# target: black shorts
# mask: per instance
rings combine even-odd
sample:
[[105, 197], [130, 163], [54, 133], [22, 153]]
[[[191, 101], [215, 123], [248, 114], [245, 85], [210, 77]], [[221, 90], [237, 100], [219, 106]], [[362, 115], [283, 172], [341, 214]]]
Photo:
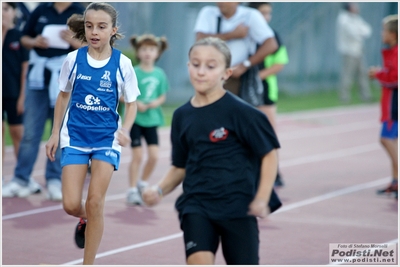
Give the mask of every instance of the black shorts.
[[18, 115], [17, 112], [17, 99], [11, 98], [3, 98], [2, 103], [2, 118], [3, 122], [7, 121], [9, 125], [19, 125], [23, 123], [23, 115]]
[[269, 95], [270, 95], [269, 92], [269, 87], [267, 83], [264, 78], [264, 80], [262, 80], [264, 91], [264, 105], [270, 106], [275, 105], [275, 101], [270, 98]]
[[130, 136], [132, 141], [131, 143], [131, 147], [136, 147], [141, 146], [141, 136], [142, 138], [143, 136], [146, 141], [147, 145], [158, 145], [158, 140], [157, 127], [143, 127], [139, 125], [135, 124], [133, 124], [133, 125], [130, 132]]
[[184, 239], [186, 254], [186, 259], [192, 254], [199, 251], [211, 251], [215, 256], [219, 244], [219, 240], [221, 240], [222, 249], [225, 260], [227, 264], [255, 265], [259, 265], [259, 236], [258, 223], [256, 217], [250, 217], [228, 220], [211, 220], [199, 214], [184, 214], [182, 222], [182, 229], [184, 233]]

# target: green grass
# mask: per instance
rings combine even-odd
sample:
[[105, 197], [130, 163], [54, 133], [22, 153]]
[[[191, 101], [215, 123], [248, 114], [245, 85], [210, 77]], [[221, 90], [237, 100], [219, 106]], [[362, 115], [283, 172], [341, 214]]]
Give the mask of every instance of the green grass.
[[[317, 109], [324, 108], [328, 108], [337, 107], [342, 105], [339, 100], [337, 91], [333, 90], [328, 91], [320, 92], [299, 95], [294, 96], [281, 93], [279, 96], [278, 105], [278, 113], [282, 113], [300, 111]], [[171, 123], [173, 111], [180, 105], [172, 105], [166, 104], [162, 106], [165, 117], [165, 125], [169, 126]], [[364, 102], [360, 101], [358, 93], [354, 87], [352, 93], [352, 100], [347, 106], [362, 104]], [[51, 125], [50, 120], [48, 120], [45, 127], [44, 133], [42, 139], [44, 141], [48, 140], [51, 132]], [[372, 88], [373, 100], [375, 102], [379, 101], [380, 95], [380, 88], [376, 86]], [[6, 145], [11, 145], [12, 143], [11, 139], [8, 132], [7, 126], [5, 135], [6, 141]]]
[[[340, 101], [338, 95], [338, 91], [332, 90], [326, 91], [306, 94], [293, 96], [285, 94], [280, 94], [279, 96], [277, 108], [279, 113], [292, 112], [297, 111], [336, 107], [344, 105]], [[343, 106], [363, 104], [356, 88], [353, 88], [352, 93], [351, 102]], [[378, 102], [380, 98], [380, 88], [374, 85], [371, 89], [372, 93], [372, 102]]]

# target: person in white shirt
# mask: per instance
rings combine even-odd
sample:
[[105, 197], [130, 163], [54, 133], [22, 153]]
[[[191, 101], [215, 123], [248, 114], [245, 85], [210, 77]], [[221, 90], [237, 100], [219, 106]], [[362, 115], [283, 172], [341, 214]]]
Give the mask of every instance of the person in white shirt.
[[276, 51], [278, 47], [273, 31], [264, 19], [259, 11], [242, 5], [238, 2], [217, 2], [215, 6], [206, 6], [201, 9], [198, 15], [194, 29], [197, 40], [210, 36], [219, 38], [226, 41], [232, 55], [231, 67], [233, 67], [233, 74], [223, 86], [228, 90], [237, 95], [238, 93], [238, 78], [250, 67], [258, 64], [263, 61], [266, 56]]
[[340, 98], [343, 103], [348, 103], [351, 99], [351, 89], [354, 80], [357, 80], [360, 88], [361, 99], [367, 102], [371, 100], [371, 92], [368, 81], [368, 75], [363, 56], [363, 49], [364, 41], [371, 36], [372, 31], [370, 26], [359, 14], [359, 9], [357, 3], [345, 3], [337, 18], [336, 24], [337, 44], [337, 48], [342, 58], [341, 80], [339, 94], [340, 92]]

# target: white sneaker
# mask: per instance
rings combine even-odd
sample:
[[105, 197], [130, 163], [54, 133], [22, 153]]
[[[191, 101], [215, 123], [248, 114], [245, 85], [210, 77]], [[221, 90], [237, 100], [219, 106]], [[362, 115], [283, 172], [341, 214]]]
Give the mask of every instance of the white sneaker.
[[54, 201], [62, 201], [62, 194], [61, 185], [56, 183], [49, 183], [47, 187], [48, 191], [47, 195], [47, 199]]
[[142, 192], [145, 188], [149, 186], [149, 183], [146, 181], [139, 180], [137, 184], [137, 185], [139, 192]]
[[11, 180], [9, 183], [3, 185], [2, 188], [2, 196], [3, 198], [7, 198], [18, 197], [23, 198], [28, 196], [31, 195], [31, 192], [28, 186], [23, 186], [16, 182]]
[[128, 190], [127, 197], [127, 204], [132, 205], [142, 205], [143, 202], [139, 191], [135, 186], [135, 188], [131, 188]]
[[41, 185], [35, 181], [31, 176], [29, 182], [28, 186], [31, 192], [31, 194], [37, 194], [41, 193], [42, 189]]

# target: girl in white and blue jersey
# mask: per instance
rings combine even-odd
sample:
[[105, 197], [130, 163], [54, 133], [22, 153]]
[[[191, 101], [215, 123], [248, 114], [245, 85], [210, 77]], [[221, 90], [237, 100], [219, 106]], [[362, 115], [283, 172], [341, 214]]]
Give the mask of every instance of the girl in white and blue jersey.
[[[67, 213], [80, 219], [75, 231], [75, 240], [78, 247], [85, 248], [83, 264], [93, 264], [102, 236], [104, 225], [103, 211], [106, 192], [114, 170], [118, 170], [120, 159], [121, 146], [128, 146], [131, 142], [129, 133], [136, 116], [136, 98], [140, 94], [135, 73], [130, 60], [119, 51], [113, 48], [114, 41], [122, 37], [117, 31], [117, 12], [111, 5], [104, 3], [91, 3], [87, 7], [83, 16], [75, 15], [70, 18], [67, 24], [74, 33], [76, 38], [87, 44], [79, 49], [68, 54], [64, 62], [60, 73], [59, 84], [60, 92], [56, 102], [52, 134], [46, 146], [46, 152], [51, 161], [55, 161], [54, 154], [59, 143], [62, 150], [61, 162], [62, 170], [63, 207]], [[91, 178], [86, 200], [82, 200], [82, 193], [87, 171], [89, 160], [91, 160]], [[124, 101], [126, 105], [124, 122], [117, 112], [120, 97], [124, 97]]]

